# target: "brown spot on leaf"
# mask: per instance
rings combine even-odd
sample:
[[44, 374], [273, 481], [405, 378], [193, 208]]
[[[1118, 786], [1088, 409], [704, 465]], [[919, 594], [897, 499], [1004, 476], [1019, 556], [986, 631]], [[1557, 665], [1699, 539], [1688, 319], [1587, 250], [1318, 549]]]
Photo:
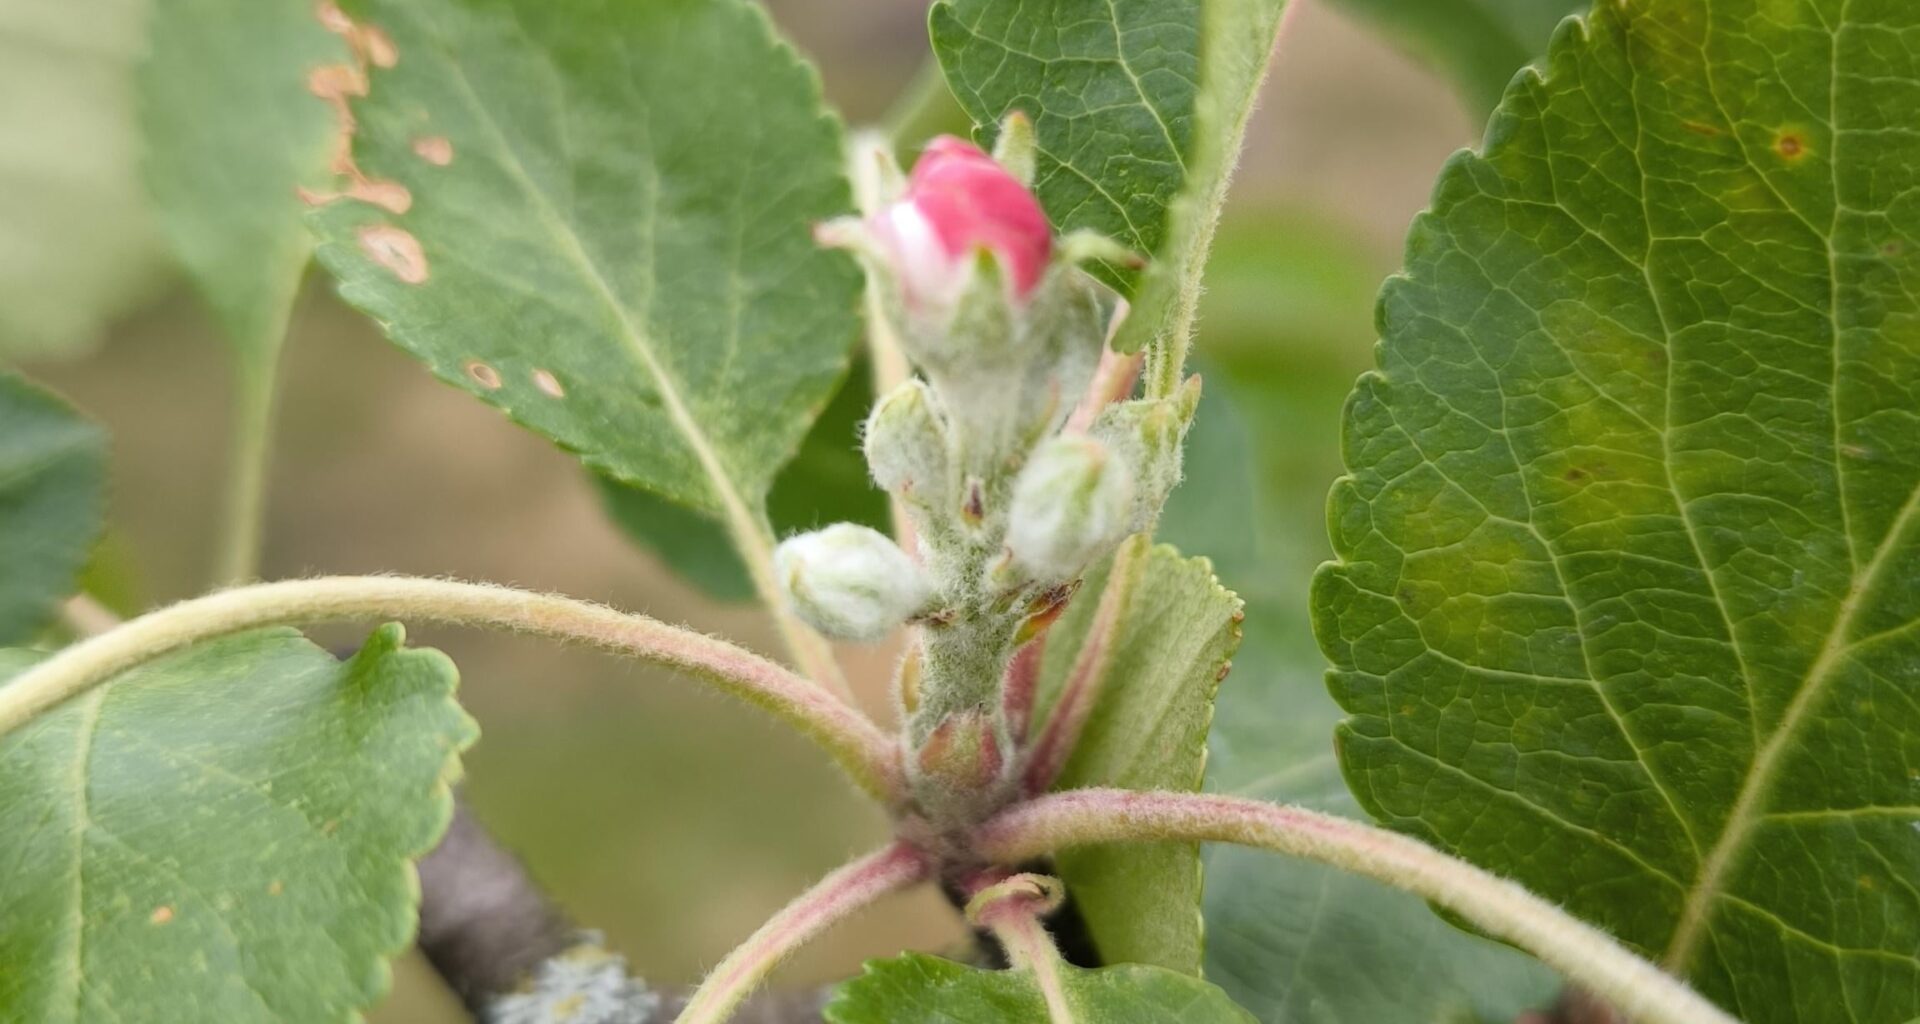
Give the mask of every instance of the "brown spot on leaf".
[[1232, 661], [1230, 660], [1222, 663], [1215, 675], [1215, 681], [1220, 682], [1225, 680], [1231, 672], [1233, 665]]
[[366, 76], [361, 70], [351, 65], [331, 64], [314, 68], [308, 75], [307, 86], [309, 92], [321, 99], [329, 101], [341, 101], [350, 96], [366, 96], [368, 87]]
[[175, 916], [173, 908], [167, 905], [162, 905], [155, 908], [149, 916], [149, 923], [155, 925], [164, 925], [170, 922]]
[[362, 227], [358, 233], [361, 248], [369, 257], [391, 272], [404, 283], [417, 284], [427, 281], [429, 274], [427, 262], [418, 240], [410, 233], [400, 228], [384, 224], [373, 224]]
[[1717, 137], [1722, 133], [1717, 127], [1702, 122], [1686, 121], [1682, 126], [1689, 132], [1705, 137]]
[[1774, 147], [1777, 154], [1790, 161], [1797, 160], [1806, 153], [1806, 143], [1798, 134], [1790, 132], [1783, 132], [1777, 137]]
[[565, 397], [565, 390], [559, 381], [550, 371], [543, 369], [535, 369], [532, 374], [533, 382], [538, 389], [549, 396], [557, 399]]
[[1584, 481], [1589, 477], [1588, 472], [1578, 467], [1574, 467], [1569, 469], [1563, 474], [1563, 478], [1567, 481], [1576, 483]]
[[427, 136], [415, 140], [412, 148], [419, 157], [432, 165], [445, 167], [452, 162], [454, 153], [451, 142], [443, 136]]
[[470, 360], [465, 365], [465, 370], [468, 375], [475, 383], [488, 390], [495, 390], [501, 387], [503, 382], [499, 372], [489, 364], [478, 360]]
[[348, 37], [374, 66], [385, 69], [394, 67], [398, 61], [398, 52], [390, 37], [377, 27], [368, 26], [358, 30], [357, 37]]
[[267, 886], [267, 893], [271, 896], [279, 896], [283, 894], [285, 890], [284, 883], [280, 880], [276, 879]]
[[352, 30], [354, 24], [333, 0], [320, 0], [316, 7], [316, 15], [322, 26], [332, 33], [344, 35]]

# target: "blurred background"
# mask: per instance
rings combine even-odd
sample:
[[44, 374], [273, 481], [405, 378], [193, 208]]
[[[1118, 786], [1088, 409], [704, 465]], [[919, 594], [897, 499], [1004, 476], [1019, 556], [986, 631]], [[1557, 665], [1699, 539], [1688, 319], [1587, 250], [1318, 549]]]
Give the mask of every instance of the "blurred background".
[[[419, 628], [412, 638], [445, 649], [463, 669], [462, 697], [485, 731], [467, 759], [467, 794], [482, 818], [522, 856], [557, 897], [654, 982], [689, 983], [800, 888], [883, 837], [883, 824], [814, 752], [748, 711], [618, 661], [531, 641]], [[1200, 342], [1210, 394], [1235, 403], [1255, 460], [1261, 543], [1280, 551], [1277, 593], [1247, 630], [1304, 650], [1306, 573], [1326, 554], [1321, 503], [1338, 470], [1337, 413], [1354, 376], [1370, 363], [1373, 292], [1397, 264], [1402, 238], [1447, 156], [1477, 138], [1488, 96], [1411, 57], [1344, 5], [1293, 0], [1297, 6], [1260, 104], [1211, 267]], [[0, 139], [35, 139], [0, 151], [0, 173], [32, 175], [58, 163], [67, 206], [0, 187], [0, 353], [104, 423], [114, 437], [111, 536], [95, 575], [98, 590], [128, 609], [205, 590], [216, 544], [229, 423], [227, 351], [209, 317], [166, 265], [139, 190], [122, 68], [143, 43], [124, 1], [87, 0], [103, 18], [54, 14], [60, 4], [0, 2]], [[289, 338], [266, 525], [264, 577], [385, 571], [482, 579], [590, 597], [777, 651], [768, 625], [751, 607], [712, 601], [621, 535], [574, 460], [467, 396], [439, 383], [333, 297], [327, 279], [310, 274]], [[830, 98], [854, 125], [880, 116], [927, 55], [924, 6], [905, 0], [771, 0], [775, 20], [822, 68]], [[807, 950], [782, 976], [790, 984], [827, 980], [906, 946], [940, 950], [960, 938], [953, 913], [925, 892], [866, 915]], [[464, 1020], [427, 969], [409, 959], [376, 1022]], [[1326, 702], [1312, 656], [1290, 659], [1286, 678], [1261, 680], [1264, 715], [1301, 719], [1324, 746], [1324, 720], [1290, 710]], [[846, 652], [864, 699], [882, 712], [891, 650]], [[1553, 18], [1535, 19], [1542, 48]], [[322, 638], [351, 645], [353, 630]]]

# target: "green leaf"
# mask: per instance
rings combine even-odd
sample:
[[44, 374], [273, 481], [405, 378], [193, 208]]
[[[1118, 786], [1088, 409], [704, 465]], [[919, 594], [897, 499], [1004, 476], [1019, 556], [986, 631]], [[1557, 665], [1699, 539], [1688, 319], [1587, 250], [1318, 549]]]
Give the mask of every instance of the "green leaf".
[[36, 358], [69, 352], [93, 342], [114, 319], [154, 292], [165, 271], [165, 252], [136, 169], [140, 144], [135, 115], [134, 69], [145, 44], [146, 0], [0, 0], [0, 358]]
[[[0, 742], [0, 863], [12, 865], [0, 886], [0, 1018], [56, 1024], [98, 1021], [334, 1022], [353, 1019], [389, 987], [388, 961], [412, 941], [418, 890], [410, 860], [431, 848], [451, 815], [450, 782], [476, 729], [452, 699], [456, 670], [438, 652], [401, 649], [401, 628], [387, 625], [352, 659], [340, 663], [289, 629], [264, 630], [210, 642], [137, 668], [29, 723]], [[0, 674], [24, 669], [31, 655], [0, 653]]]
[[1039, 149], [1035, 189], [1057, 229], [1099, 230], [1151, 259], [1149, 269], [1137, 277], [1107, 268], [1101, 276], [1135, 301], [1114, 346], [1131, 352], [1166, 331], [1187, 332], [1198, 295], [1199, 277], [1249, 113], [1277, 33], [1284, 0], [1155, 0], [1121, 5], [1104, 0], [1073, 0], [1036, 6], [1016, 0], [941, 0], [929, 17], [934, 49], [952, 88], [983, 139], [990, 138], [1003, 116], [1017, 109], [1033, 118]]
[[1752, 1023], [1906, 1020], [1920, 1009], [1920, 819], [1913, 766], [1920, 763], [1920, 588], [1920, 208], [1910, 200], [1919, 159], [1920, 49], [1920, 6], [1856, 0], [1843, 11], [1811, 0], [1650, 0], [1597, 6], [1590, 24], [1561, 30], [1545, 77], [1523, 80], [1495, 116], [1484, 155], [1456, 159], [1410, 239], [1407, 271], [1382, 293], [1380, 372], [1362, 379], [1348, 406], [1345, 480], [1335, 487], [1329, 516], [1340, 562], [1317, 577], [1313, 606], [1335, 696], [1352, 716], [1339, 733], [1344, 768], [1359, 800], [1381, 820], [1524, 883], [1675, 970]]
[[[767, 503], [772, 526], [780, 534], [799, 532], [838, 522], [855, 522], [885, 531], [889, 520], [887, 496], [870, 482], [859, 436], [871, 403], [869, 376], [857, 362], [792, 459], [776, 478]], [[595, 477], [609, 516], [630, 538], [648, 548], [676, 572], [718, 600], [746, 601], [754, 596], [753, 584], [723, 525], [709, 517], [604, 477]]]
[[1373, 21], [1402, 47], [1452, 78], [1470, 112], [1478, 119], [1491, 112], [1518, 71], [1544, 55], [1555, 26], [1566, 17], [1586, 10], [1588, 4], [1579, 0], [1333, 0], [1333, 7]]
[[308, 88], [308, 75], [320, 66], [346, 64], [347, 46], [319, 23], [312, 0], [165, 0], [153, 6], [150, 56], [139, 69], [140, 121], [146, 144], [144, 175], [163, 229], [180, 261], [243, 356], [269, 359], [279, 346], [298, 285], [313, 249], [298, 189], [325, 187], [340, 131], [332, 113]]
[[[1029, 970], [986, 971], [925, 954], [908, 954], [897, 958], [868, 962], [862, 975], [840, 986], [823, 1013], [828, 1024], [1000, 1024], [1050, 1020], [1043, 993]], [[1215, 986], [1172, 970], [1133, 964], [1090, 970], [1060, 966], [1064, 991], [1074, 1020], [1088, 1024], [1148, 1024], [1175, 1020], [1192, 1024], [1250, 1024], [1254, 1020]]]
[[762, 11], [743, 0], [674, 0], [598, 5], [528, 0], [369, 0], [351, 9], [393, 39], [397, 66], [373, 70], [370, 97], [356, 103], [355, 154], [362, 172], [409, 188], [413, 206], [398, 217], [367, 204], [342, 201], [317, 211], [321, 260], [340, 278], [342, 295], [384, 323], [393, 339], [433, 370], [578, 454], [593, 470], [704, 512], [741, 516], [764, 496], [843, 376], [857, 325], [860, 282], [850, 259], [815, 247], [810, 225], [849, 208], [838, 125], [821, 106], [817, 77], [772, 32]]
[[53, 618], [61, 601], [76, 592], [80, 574], [103, 529], [107, 447], [105, 433], [56, 398], [13, 375], [0, 372], [0, 645], [30, 642]]
[[[1183, 558], [1175, 549], [1136, 537], [1086, 580], [1079, 597], [1049, 632], [1039, 689], [1039, 720], [1043, 721], [1081, 658], [1099, 659], [1097, 699], [1074, 751], [1056, 783], [1057, 790], [1098, 786], [1197, 792], [1203, 780], [1214, 695], [1239, 639], [1240, 600], [1220, 586], [1206, 558]], [[1150, 964], [1197, 975], [1201, 967], [1201, 869], [1199, 844], [1160, 844], [1150, 847], [1091, 847], [1062, 853], [1057, 865], [1106, 962]]]
[[[1296, 420], [1335, 413], [1348, 379], [1343, 361], [1296, 349], [1253, 359], [1251, 349], [1206, 371], [1209, 385], [1188, 440], [1187, 476], [1163, 516], [1160, 537], [1212, 555], [1227, 581], [1247, 590], [1246, 635], [1216, 702], [1208, 788], [1364, 818], [1340, 778], [1330, 739], [1339, 711], [1320, 684], [1321, 660], [1312, 643], [1304, 595], [1296, 585], [1323, 556], [1316, 525], [1322, 502], [1301, 481], [1323, 479], [1339, 462], [1331, 437], [1322, 446]], [[1528, 956], [1447, 925], [1412, 895], [1326, 866], [1229, 846], [1215, 846], [1206, 853], [1206, 975], [1263, 1020], [1355, 1024], [1413, 1024], [1475, 1020], [1504, 1023], [1552, 1002], [1559, 979]], [[1251, 486], [1253, 453], [1262, 455], [1261, 489]], [[1239, 408], [1258, 412], [1248, 421]]]

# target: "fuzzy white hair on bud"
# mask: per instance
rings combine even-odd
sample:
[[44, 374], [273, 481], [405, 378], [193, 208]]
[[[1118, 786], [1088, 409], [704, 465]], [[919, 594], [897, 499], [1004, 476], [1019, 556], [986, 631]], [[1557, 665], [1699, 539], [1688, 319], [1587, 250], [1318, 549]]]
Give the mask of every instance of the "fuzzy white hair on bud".
[[1069, 580], [1128, 534], [1133, 516], [1135, 485], [1130, 467], [1099, 441], [1083, 436], [1059, 436], [1038, 447], [1015, 481], [1006, 537], [1013, 567], [1041, 581]]
[[829, 637], [860, 642], [876, 642], [921, 610], [929, 598], [930, 586], [920, 566], [887, 536], [862, 525], [842, 523], [788, 538], [774, 552], [774, 570], [791, 608], [802, 620]]
[[907, 381], [879, 401], [867, 422], [864, 434], [864, 451], [871, 474], [880, 488], [919, 505], [935, 505], [943, 502], [948, 472], [946, 426], [935, 396], [926, 383], [916, 379]]

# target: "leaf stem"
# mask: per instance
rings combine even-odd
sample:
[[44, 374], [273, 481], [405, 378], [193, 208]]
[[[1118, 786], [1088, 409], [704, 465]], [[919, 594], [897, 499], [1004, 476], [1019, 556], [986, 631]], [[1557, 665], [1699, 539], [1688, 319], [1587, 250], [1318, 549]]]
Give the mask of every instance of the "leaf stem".
[[1061, 974], [1063, 958], [1041, 918], [1056, 911], [1064, 900], [1064, 890], [1059, 880], [1036, 874], [1016, 874], [975, 894], [965, 908], [967, 920], [975, 927], [987, 927], [1005, 950], [1013, 969], [1030, 971], [1043, 996], [1051, 1024], [1076, 1024]]
[[160, 609], [67, 648], [22, 673], [0, 689], [0, 737], [47, 710], [135, 666], [192, 643], [264, 626], [360, 619], [394, 619], [501, 628], [585, 644], [677, 670], [758, 707], [793, 726], [825, 750], [864, 792], [891, 806], [903, 793], [895, 743], [860, 712], [785, 668], [727, 642], [655, 620], [576, 599], [459, 581], [380, 576], [321, 578], [275, 582], [225, 590]]
[[1018, 863], [1068, 847], [1096, 843], [1133, 841], [1226, 842], [1262, 848], [1318, 861], [1415, 893], [1456, 913], [1490, 934], [1514, 943], [1643, 1024], [1733, 1024], [1735, 1020], [1680, 981], [1596, 929], [1522, 887], [1414, 839], [1373, 826], [1293, 807], [1212, 794], [1086, 789], [1044, 797], [1004, 812], [975, 831], [976, 852], [1001, 863]]
[[848, 706], [852, 704], [852, 692], [829, 641], [802, 622], [788, 606], [773, 571], [773, 531], [763, 509], [757, 514], [747, 509], [729, 483], [716, 474], [714, 480], [722, 495], [729, 534], [762, 602], [773, 619], [794, 662], [804, 676]]
[[234, 416], [214, 583], [222, 585], [241, 584], [256, 579], [262, 539], [266, 489], [278, 390], [279, 338], [264, 346], [235, 353]]
[[677, 1017], [677, 1024], [721, 1024], [783, 959], [825, 930], [885, 895], [928, 879], [932, 865], [926, 856], [907, 843], [898, 841], [837, 869], [776, 914], [708, 974]]

